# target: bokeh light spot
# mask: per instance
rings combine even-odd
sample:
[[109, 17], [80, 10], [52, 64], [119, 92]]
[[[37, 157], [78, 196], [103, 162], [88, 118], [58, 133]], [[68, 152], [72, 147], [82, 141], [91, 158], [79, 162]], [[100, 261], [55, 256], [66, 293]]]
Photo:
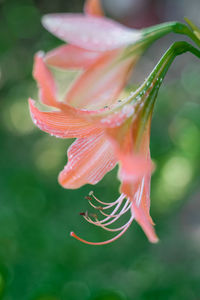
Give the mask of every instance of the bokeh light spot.
[[28, 107], [27, 102], [21, 101], [16, 100], [15, 102], [11, 103], [4, 108], [3, 116], [3, 120], [4, 124], [8, 130], [15, 134], [21, 135], [25, 135], [30, 134], [34, 129], [35, 131], [35, 127], [29, 115]]
[[176, 117], [172, 123], [170, 124], [169, 131], [170, 136], [175, 144], [179, 146], [183, 152], [194, 159], [197, 158], [200, 153], [200, 150], [199, 143], [196, 141], [200, 141], [200, 131], [199, 129], [192, 121], [185, 118]]
[[192, 168], [188, 160], [183, 157], [180, 157], [176, 156], [178, 157], [173, 157], [168, 160], [164, 167], [162, 171], [162, 177], [167, 186], [175, 192], [175, 190], [180, 190], [184, 188], [190, 181], [192, 177]]
[[193, 175], [193, 167], [189, 160], [184, 157], [178, 156], [172, 156], [165, 164], [161, 171], [161, 174], [158, 179], [155, 188], [154, 192], [157, 200], [156, 207], [161, 211], [165, 211], [173, 207], [173, 206], [177, 201], [181, 200], [188, 186], [192, 179]]
[[54, 137], [48, 136], [46, 136], [38, 140], [33, 149], [33, 153], [35, 164], [38, 169], [44, 173], [48, 175], [50, 172], [55, 173], [56, 170], [65, 163], [64, 159], [66, 159], [66, 150], [71, 142], [69, 141], [71, 140], [63, 140], [57, 139]]

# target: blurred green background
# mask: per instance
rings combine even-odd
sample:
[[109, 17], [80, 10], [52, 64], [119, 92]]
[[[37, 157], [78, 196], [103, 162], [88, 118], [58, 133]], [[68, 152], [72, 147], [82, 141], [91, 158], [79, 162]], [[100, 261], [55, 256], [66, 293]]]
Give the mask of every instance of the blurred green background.
[[[84, 197], [92, 188], [103, 201], [115, 200], [119, 183], [115, 178], [117, 169], [110, 173], [95, 187], [87, 186], [75, 191], [65, 190], [57, 184], [57, 175], [66, 162], [66, 149], [72, 141], [56, 139], [40, 131], [33, 124], [29, 115], [27, 100], [30, 95], [37, 100], [37, 88], [31, 74], [34, 53], [41, 49], [46, 51], [63, 43], [41, 28], [40, 19], [43, 14], [51, 12], [81, 12], [84, 1], [10, 0], [0, 0], [0, 168], [0, 298], [6, 300], [171, 300], [200, 300], [200, 173], [199, 169], [200, 163], [200, 69], [198, 60], [188, 53], [177, 59], [169, 71], [159, 94], [152, 124], [151, 147], [152, 157], [157, 167], [152, 179], [151, 212], [161, 241], [156, 245], [151, 245], [138, 225], [134, 223], [125, 235], [115, 243], [101, 247], [93, 247], [82, 244], [69, 236], [69, 232], [73, 230], [81, 236], [90, 240], [99, 241], [111, 237], [107, 233], [84, 222], [78, 212], [87, 210], [88, 205]], [[107, 14], [125, 24], [138, 28], [169, 20], [181, 20], [186, 15], [199, 25], [199, 17], [200, 5], [199, 1], [108, 0], [103, 2]], [[136, 68], [132, 80], [135, 85], [141, 82], [150, 71], [166, 49], [177, 37], [171, 35], [157, 42], [149, 49]]]

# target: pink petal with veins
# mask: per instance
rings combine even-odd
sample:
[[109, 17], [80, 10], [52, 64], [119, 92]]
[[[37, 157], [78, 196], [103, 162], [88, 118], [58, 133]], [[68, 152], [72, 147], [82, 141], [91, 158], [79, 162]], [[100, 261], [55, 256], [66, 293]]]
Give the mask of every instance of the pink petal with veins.
[[155, 243], [157, 243], [159, 240], [156, 234], [151, 221], [149, 220], [150, 216], [146, 214], [142, 206], [139, 206], [139, 207], [134, 203], [132, 203], [132, 212], [135, 217], [135, 219], [142, 228], [150, 242]]
[[136, 57], [123, 60], [119, 62], [118, 60], [122, 51], [117, 50], [106, 53], [97, 60], [91, 67], [78, 77], [68, 92], [64, 101], [78, 108], [84, 108], [82, 107], [93, 108], [103, 108], [105, 105], [108, 106], [116, 102], [119, 95], [123, 89], [126, 84], [130, 74], [132, 67], [137, 59]]
[[88, 138], [78, 139], [72, 144], [68, 151], [68, 162], [66, 166], [63, 171], [59, 175], [59, 183], [64, 187], [69, 189], [73, 189], [78, 188], [87, 183], [91, 184], [95, 184], [101, 180], [105, 174], [114, 168], [116, 164], [116, 160], [109, 142], [105, 138], [104, 134], [102, 133], [96, 136], [92, 136]]
[[150, 242], [154, 243], [158, 242], [158, 237], [157, 237], [153, 226], [155, 225], [151, 217], [149, 212], [150, 208], [150, 184], [151, 176], [148, 174], [142, 178], [135, 182], [135, 180], [132, 182], [122, 182], [120, 189], [120, 192], [124, 194], [129, 198], [132, 203], [131, 208], [132, 213], [135, 219], [142, 228], [148, 238]]
[[29, 104], [30, 113], [34, 123], [42, 130], [52, 135], [62, 138], [67, 138], [82, 137], [89, 136], [95, 134], [99, 134], [101, 131], [101, 129], [97, 127], [92, 123], [77, 115], [73, 112], [73, 108], [65, 108], [65, 110], [59, 111], [45, 112], [41, 111], [35, 106], [35, 102], [30, 99]]
[[44, 55], [40, 52], [35, 55], [35, 60], [34, 64], [33, 75], [37, 82], [39, 87], [39, 93], [41, 101], [45, 104], [51, 106], [57, 107], [58, 103], [56, 97], [56, 86], [52, 75], [44, 63], [43, 58], [44, 60]]
[[61, 13], [59, 14], [53, 14], [45, 15], [42, 19], [43, 26], [49, 31], [56, 36], [62, 40], [71, 44], [85, 49], [97, 51], [103, 51], [110, 50], [126, 46], [137, 42], [141, 38], [141, 34], [139, 30], [130, 29], [116, 22], [111, 20], [104, 17], [100, 18], [91, 16], [86, 16], [82, 14], [71, 14]]
[[101, 53], [93, 51], [86, 50], [72, 45], [63, 45], [53, 50], [48, 52], [45, 56], [45, 62], [50, 65], [61, 68], [66, 69], [85, 69], [89, 67], [100, 57]]
[[153, 167], [151, 160], [147, 160], [145, 156], [138, 154], [124, 154], [123, 152], [119, 152], [116, 154], [117, 156], [121, 166], [119, 172], [119, 176], [120, 180], [128, 182], [132, 182], [137, 180], [141, 178], [145, 175], [147, 174], [151, 174]]

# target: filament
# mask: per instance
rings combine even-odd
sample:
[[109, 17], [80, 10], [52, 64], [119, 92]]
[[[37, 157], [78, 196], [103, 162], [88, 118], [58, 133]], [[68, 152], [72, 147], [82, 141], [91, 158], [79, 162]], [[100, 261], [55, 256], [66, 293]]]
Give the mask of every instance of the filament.
[[93, 192], [92, 190], [89, 194], [89, 196], [91, 196], [98, 202], [104, 205], [109, 205], [107, 206], [113, 205], [118, 202], [119, 198], [121, 198], [121, 197], [123, 194], [120, 195], [120, 197], [115, 201], [111, 203], [103, 202], [96, 197], [93, 193]]
[[96, 218], [96, 222], [92, 221], [92, 218], [91, 220], [88, 216], [88, 218], [84, 218], [90, 223], [96, 225], [106, 230], [106, 231], [110, 231], [112, 232], [117, 231], [121, 231], [125, 226], [126, 228], [127, 224], [129, 221], [125, 224], [120, 227], [116, 228], [109, 228], [103, 224], [102, 225], [96, 217], [95, 220]]
[[[110, 239], [102, 242], [90, 242], [81, 238], [78, 236], [73, 232], [71, 232], [71, 236], [84, 243], [92, 245], [104, 245], [112, 242], [116, 240], [123, 235], [126, 230], [128, 229], [134, 218], [133, 212], [131, 211], [130, 211], [131, 215], [128, 221], [123, 225], [116, 228], [109, 228], [108, 226], [112, 224], [116, 221], [123, 215], [130, 210], [130, 209], [132, 204], [128, 198], [122, 206], [123, 200], [127, 197], [123, 194], [121, 194], [116, 201], [110, 203], [104, 202], [98, 199], [93, 193], [94, 192], [90, 192], [88, 197], [85, 198], [88, 199], [90, 205], [101, 213], [106, 218], [99, 220], [96, 214], [81, 213], [85, 220], [90, 223], [103, 229], [110, 232], [115, 232], [120, 231], [117, 235]], [[101, 206], [97, 206], [92, 203], [92, 199], [91, 196], [92, 196], [94, 200], [95, 200], [102, 205]], [[111, 207], [115, 206], [112, 210], [110, 214], [109, 213], [105, 213], [103, 210], [111, 208]], [[141, 197], [140, 194], [139, 197]]]
[[108, 240], [101, 242], [90, 242], [81, 238], [78, 236], [73, 232], [70, 233], [71, 236], [82, 242], [86, 244], [93, 245], [103, 245], [108, 244], [115, 241], [116, 240], [122, 236], [127, 230], [130, 226], [134, 218], [134, 216], [132, 216], [129, 221], [126, 225], [126, 226], [119, 234], [112, 238]]
[[123, 196], [123, 198], [121, 197], [122, 195], [118, 198], [118, 203], [116, 207], [114, 209], [110, 214], [110, 215], [105, 218], [99, 222], [104, 223], [108, 221], [109, 221], [112, 216], [115, 215], [115, 214], [118, 210], [121, 205], [124, 198], [126, 196]]
[[139, 206], [141, 201], [142, 196], [144, 187], [144, 178], [143, 176], [141, 186], [139, 192], [139, 196], [136, 200], [136, 205]]
[[129, 201], [128, 199], [120, 213], [116, 215], [110, 215], [105, 213], [101, 210], [100, 209], [100, 213], [105, 216], [116, 217], [116, 218], [122, 215], [126, 212], [127, 212], [129, 208], [128, 209], [127, 205], [129, 202]]

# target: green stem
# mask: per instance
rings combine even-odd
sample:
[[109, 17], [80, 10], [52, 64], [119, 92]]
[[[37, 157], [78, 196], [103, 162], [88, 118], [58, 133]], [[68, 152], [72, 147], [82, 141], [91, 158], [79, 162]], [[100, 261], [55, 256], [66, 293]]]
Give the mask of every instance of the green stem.
[[193, 32], [193, 31], [189, 29], [186, 25], [179, 22], [166, 22], [168, 23], [163, 23], [158, 25], [147, 28], [142, 30], [143, 36], [144, 34], [144, 39], [146, 38], [150, 39], [149, 41], [151, 42], [151, 39], [155, 40], [171, 32], [172, 32], [185, 35], [192, 39], [198, 46], [199, 48], [200, 46], [200, 41], [197, 37]]
[[197, 37], [192, 30], [189, 29], [186, 25], [181, 23], [177, 23], [173, 28], [173, 32], [176, 33], [182, 34], [187, 36], [190, 37], [200, 48], [200, 39], [197, 38]]
[[151, 73], [145, 81], [140, 87], [137, 94], [136, 99], [138, 95], [139, 96], [143, 97], [142, 101], [144, 104], [143, 108], [141, 112], [141, 124], [140, 128], [138, 132], [138, 136], [137, 140], [139, 145], [139, 142], [150, 115], [152, 112], [157, 96], [158, 91], [163, 80], [167, 72], [173, 61], [177, 56], [187, 52], [189, 52], [200, 58], [200, 51], [188, 43], [183, 41], [184, 42], [176, 42], [170, 46], [170, 47], [165, 53], [160, 60]]
[[[149, 76], [146, 81], [152, 81], [159, 76], [162, 69], [164, 71], [163, 78], [176, 56], [180, 55], [184, 53], [189, 52], [193, 54], [197, 57], [200, 58], [200, 50], [197, 49], [190, 44], [184, 41], [179, 41], [181, 42], [176, 42], [171, 45], [162, 57], [153, 70]], [[142, 84], [145, 85], [145, 84], [146, 83]]]

